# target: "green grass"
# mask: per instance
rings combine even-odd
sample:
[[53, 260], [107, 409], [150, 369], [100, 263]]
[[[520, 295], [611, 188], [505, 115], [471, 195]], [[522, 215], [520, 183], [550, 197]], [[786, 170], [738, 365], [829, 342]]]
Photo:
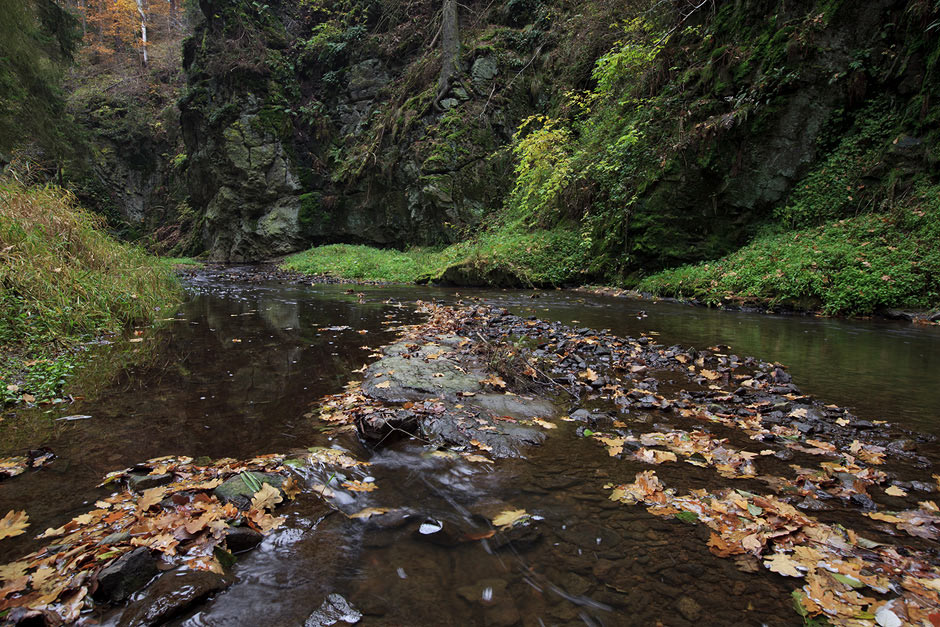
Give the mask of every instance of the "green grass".
[[326, 275], [357, 280], [397, 283], [411, 283], [439, 279], [448, 268], [461, 267], [471, 276], [479, 277], [477, 283], [484, 285], [495, 276], [510, 276], [521, 285], [556, 286], [580, 282], [580, 272], [586, 265], [587, 246], [576, 232], [560, 227], [554, 229], [530, 231], [519, 226], [510, 225], [490, 230], [471, 240], [455, 244], [443, 249], [414, 248], [407, 251], [341, 244], [316, 247], [289, 257], [282, 264], [283, 268], [310, 274]]
[[10, 401], [32, 396], [38, 400], [49, 399], [60, 393], [62, 385], [79, 360], [76, 350], [82, 341], [104, 332], [118, 332], [131, 323], [151, 321], [160, 309], [177, 302], [179, 287], [169, 266], [138, 248], [116, 242], [105, 233], [102, 219], [78, 206], [71, 194], [57, 187], [26, 187], [14, 181], [0, 181], [0, 361], [0, 399]]
[[414, 248], [404, 252], [392, 249], [379, 249], [361, 245], [336, 244], [316, 247], [303, 252], [290, 256], [283, 261], [282, 267], [307, 274], [329, 276], [366, 281], [372, 281], [392, 283], [414, 283], [429, 269], [440, 265], [444, 252], [428, 249]]
[[710, 304], [734, 301], [771, 305], [782, 304], [823, 311], [828, 314], [868, 314], [887, 308], [927, 308], [940, 306], [940, 198], [937, 186], [921, 186], [910, 200], [889, 213], [864, 215], [831, 222], [818, 227], [762, 236], [736, 252], [717, 261], [667, 270], [648, 277], [639, 283], [638, 289], [660, 295], [699, 299]]
[[203, 262], [192, 257], [158, 257], [159, 262], [169, 267], [184, 266], [198, 266], [203, 264]]

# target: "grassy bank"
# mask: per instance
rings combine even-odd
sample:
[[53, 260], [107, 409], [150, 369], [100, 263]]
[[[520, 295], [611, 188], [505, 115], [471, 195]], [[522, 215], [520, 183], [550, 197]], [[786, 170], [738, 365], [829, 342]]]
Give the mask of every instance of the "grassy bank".
[[470, 240], [441, 249], [415, 248], [405, 251], [342, 244], [316, 247], [289, 257], [283, 262], [282, 267], [300, 272], [368, 281], [411, 283], [442, 279], [473, 284], [516, 284], [522, 286], [554, 286], [580, 282], [580, 270], [585, 267], [586, 248], [577, 233], [561, 228], [531, 231], [510, 226], [485, 232]]
[[781, 304], [806, 309], [816, 309], [828, 314], [860, 315], [888, 308], [928, 308], [940, 306], [940, 201], [925, 194], [915, 202], [886, 214], [870, 214], [831, 222], [818, 227], [762, 236], [736, 252], [713, 262], [684, 266], [655, 274], [639, 282], [638, 289], [659, 295], [698, 299], [710, 304], [734, 301], [767, 305]]
[[177, 299], [177, 284], [168, 265], [148, 255], [141, 249], [116, 242], [103, 231], [103, 222], [99, 217], [79, 207], [69, 193], [55, 187], [27, 187], [11, 181], [1, 181], [0, 186], [0, 343], [3, 355], [0, 361], [0, 393], [4, 402], [47, 399], [56, 396], [78, 358], [75, 351], [81, 342], [99, 333], [119, 331], [131, 322], [151, 321], [159, 310]]

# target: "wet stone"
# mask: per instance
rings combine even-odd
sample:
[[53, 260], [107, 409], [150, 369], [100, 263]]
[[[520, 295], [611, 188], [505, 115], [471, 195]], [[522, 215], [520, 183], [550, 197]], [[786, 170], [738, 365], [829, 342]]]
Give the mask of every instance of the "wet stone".
[[602, 526], [589, 523], [580, 523], [571, 525], [564, 529], [559, 529], [555, 532], [565, 541], [585, 549], [608, 549], [617, 546], [622, 540], [621, 536], [614, 531]]
[[698, 602], [688, 596], [682, 596], [678, 602], [678, 609], [681, 615], [687, 620], [691, 622], [695, 622], [698, 621], [702, 613], [702, 609]]
[[123, 601], [150, 581], [158, 572], [156, 561], [147, 547], [140, 547], [119, 558], [98, 573], [98, 587], [94, 595], [97, 599], [117, 603]]
[[535, 524], [518, 524], [506, 530], [498, 531], [489, 542], [494, 551], [510, 546], [515, 550], [522, 551], [529, 549], [536, 545], [543, 535], [541, 531]]
[[226, 537], [226, 544], [230, 552], [234, 553], [238, 553], [252, 549], [258, 545], [263, 539], [263, 535], [257, 531], [248, 527], [231, 527], [228, 531]]
[[319, 608], [308, 617], [304, 624], [304, 627], [325, 627], [338, 624], [356, 624], [362, 619], [362, 613], [350, 605], [348, 601], [339, 594], [334, 593], [329, 595]]
[[153, 475], [137, 474], [132, 474], [128, 476], [128, 487], [132, 490], [139, 492], [149, 489], [166, 485], [172, 482], [174, 478], [172, 474], [167, 473]]
[[[255, 492], [245, 481], [242, 473], [227, 480], [221, 485], [214, 489], [214, 493], [219, 500], [224, 503], [231, 503], [242, 510], [247, 510], [250, 506], [252, 498]], [[260, 483], [267, 483], [279, 489], [286, 478], [276, 473], [259, 473], [255, 472], [251, 474]]]
[[502, 598], [506, 595], [507, 582], [502, 579], [497, 579], [485, 579], [470, 585], [457, 588], [457, 594], [467, 601], [473, 603], [477, 602], [486, 603], [490, 603]]
[[165, 573], [144, 591], [136, 595], [123, 614], [119, 623], [119, 627], [130, 627], [158, 625], [185, 612], [195, 605], [215, 593], [225, 589], [231, 582], [221, 575], [206, 571], [177, 570]]

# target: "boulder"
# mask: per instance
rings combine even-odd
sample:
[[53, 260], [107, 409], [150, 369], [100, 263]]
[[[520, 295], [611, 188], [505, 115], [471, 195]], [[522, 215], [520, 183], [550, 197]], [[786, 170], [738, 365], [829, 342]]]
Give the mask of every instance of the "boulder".
[[103, 569], [97, 575], [98, 587], [94, 594], [96, 599], [113, 603], [119, 603], [125, 600], [133, 593], [143, 587], [158, 574], [156, 560], [147, 547], [140, 547], [119, 558]]
[[352, 607], [346, 599], [338, 594], [334, 593], [329, 595], [319, 608], [308, 617], [304, 624], [304, 627], [326, 627], [340, 623], [349, 624], [354, 624], [359, 622], [362, 617], [362, 613]]
[[[243, 511], [250, 508], [251, 499], [255, 492], [245, 481], [243, 476], [245, 472], [230, 478], [214, 490], [215, 495], [222, 503], [231, 503]], [[275, 473], [262, 473], [252, 472], [251, 475], [260, 483], [267, 483], [279, 489], [285, 480], [285, 476]], [[282, 499], [286, 496], [282, 492]]]
[[223, 590], [231, 584], [230, 580], [218, 574], [206, 571], [175, 570], [164, 574], [148, 588], [145, 595], [129, 604], [118, 623], [120, 627], [144, 627], [161, 624], [168, 620], [185, 612], [195, 605], [213, 594]]

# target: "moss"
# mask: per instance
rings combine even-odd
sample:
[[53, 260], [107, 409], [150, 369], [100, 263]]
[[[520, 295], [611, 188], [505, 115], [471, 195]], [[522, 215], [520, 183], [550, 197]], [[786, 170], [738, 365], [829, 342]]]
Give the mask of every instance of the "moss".
[[322, 207], [322, 195], [317, 192], [310, 192], [300, 195], [300, 206], [298, 218], [303, 234], [307, 236], [311, 236], [315, 234], [324, 232], [325, 228], [329, 225], [332, 218], [331, 214]]

